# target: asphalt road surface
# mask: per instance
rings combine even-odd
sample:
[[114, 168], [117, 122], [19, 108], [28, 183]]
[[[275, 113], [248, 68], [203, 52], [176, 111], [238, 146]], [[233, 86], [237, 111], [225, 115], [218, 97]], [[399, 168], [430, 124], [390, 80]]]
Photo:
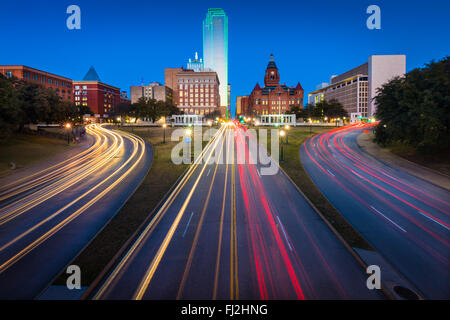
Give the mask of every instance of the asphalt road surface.
[[141, 138], [124, 132], [108, 130], [99, 125], [91, 125], [86, 128], [88, 134], [93, 135], [94, 143], [82, 152], [49, 168], [0, 188], [0, 299], [32, 299], [37, 297], [96, 234], [117, 212], [145, 176], [151, 164], [152, 150]]
[[409, 174], [397, 168], [389, 166], [367, 154], [358, 147], [356, 138], [364, 130], [369, 130], [370, 126], [351, 126], [315, 136], [304, 143], [300, 150], [302, 164], [314, 182], [328, 199], [369, 242], [428, 299], [450, 299], [449, 236], [450, 192]]
[[[367, 274], [314, 211], [280, 170], [274, 175], [261, 175], [260, 164], [239, 164], [231, 160], [248, 147], [243, 130], [224, 125], [204, 150], [198, 162], [194, 164], [162, 205], [150, 222], [146, 225], [107, 274], [94, 289], [90, 298], [97, 299], [377, 299], [384, 298], [380, 291], [366, 289]], [[221, 163], [212, 160], [217, 156], [228, 160]]]

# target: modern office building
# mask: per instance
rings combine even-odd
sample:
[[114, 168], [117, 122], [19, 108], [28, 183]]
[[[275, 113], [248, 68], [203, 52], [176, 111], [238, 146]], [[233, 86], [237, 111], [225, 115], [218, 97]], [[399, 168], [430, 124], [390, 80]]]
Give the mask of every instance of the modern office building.
[[255, 86], [248, 99], [248, 106], [244, 113], [248, 115], [260, 115], [281, 114], [285, 114], [291, 107], [296, 106], [303, 108], [303, 102], [304, 90], [298, 81], [297, 87], [289, 87], [285, 84], [280, 84], [280, 75], [272, 54], [271, 56], [265, 72], [264, 82], [265, 86], [261, 88], [258, 83]]
[[191, 69], [197, 72], [205, 71], [202, 58], [199, 59], [198, 57], [198, 53], [196, 51], [194, 59], [189, 58], [187, 65], [187, 69]]
[[194, 70], [184, 69], [177, 73], [177, 95], [179, 99], [177, 107], [186, 114], [191, 114], [206, 115], [218, 111], [223, 115], [226, 113], [226, 108], [221, 107], [219, 89], [220, 84], [217, 73], [212, 71], [195, 72]]
[[217, 73], [220, 84], [220, 88], [219, 90], [221, 107], [227, 108], [229, 104], [228, 97], [228, 18], [223, 9], [208, 9], [207, 15], [203, 22], [203, 48], [204, 68], [213, 70]]
[[374, 99], [377, 88], [394, 77], [404, 75], [406, 71], [406, 55], [374, 55], [369, 57], [368, 62], [336, 76], [332, 76], [328, 85], [321, 84], [319, 88], [308, 94], [308, 102], [314, 105], [323, 100], [328, 101], [332, 99], [338, 100], [344, 107], [349, 114], [352, 122], [356, 121], [359, 117], [368, 118], [373, 117], [376, 111], [376, 107]]
[[183, 70], [182, 66], [181, 68], [165, 68], [165, 80], [164, 85], [169, 88], [172, 89], [173, 96], [172, 101], [174, 105], [178, 105], [178, 89], [177, 91], [178, 86], [177, 77], [177, 73]]
[[15, 78], [39, 84], [45, 87], [54, 90], [56, 94], [66, 101], [72, 101], [72, 85], [73, 81], [69, 78], [57, 75], [22, 65], [0, 65], [0, 72], [7, 78]]
[[74, 103], [78, 106], [87, 106], [93, 111], [95, 118], [108, 118], [110, 113], [114, 111], [114, 106], [121, 102], [120, 89], [102, 82], [99, 76], [92, 65], [81, 81], [73, 81]]
[[131, 103], [136, 103], [139, 99], [143, 97], [149, 99], [154, 99], [158, 101], [167, 101], [173, 103], [173, 90], [170, 88], [157, 82], [154, 82], [147, 85], [131, 86], [130, 89]]

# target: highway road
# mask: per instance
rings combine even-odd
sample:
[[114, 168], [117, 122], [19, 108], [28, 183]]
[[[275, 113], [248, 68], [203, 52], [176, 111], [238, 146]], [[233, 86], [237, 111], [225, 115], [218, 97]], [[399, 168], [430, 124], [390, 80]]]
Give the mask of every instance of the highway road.
[[450, 192], [380, 161], [361, 150], [357, 144], [357, 136], [365, 130], [371, 129], [368, 125], [347, 127], [318, 135], [307, 140], [300, 149], [301, 161], [308, 174], [326, 197], [371, 244], [428, 299], [450, 299], [449, 236]]
[[32, 299], [37, 297], [98, 232], [117, 212], [145, 176], [151, 164], [152, 151], [148, 144], [138, 137], [124, 132], [110, 130], [99, 125], [88, 125], [85, 130], [93, 137], [93, 144], [73, 157], [0, 188], [0, 299]]
[[[229, 126], [223, 126], [204, 149], [199, 161], [195, 162], [150, 220], [116, 261], [113, 266], [92, 290], [88, 298], [97, 299], [357, 299], [377, 299], [384, 298], [380, 291], [366, 289], [367, 276], [361, 267], [281, 171], [274, 175], [261, 175], [261, 164], [238, 164], [234, 161], [239, 153], [248, 150], [248, 142], [244, 137], [244, 130]], [[221, 156], [228, 161], [210, 161]]]

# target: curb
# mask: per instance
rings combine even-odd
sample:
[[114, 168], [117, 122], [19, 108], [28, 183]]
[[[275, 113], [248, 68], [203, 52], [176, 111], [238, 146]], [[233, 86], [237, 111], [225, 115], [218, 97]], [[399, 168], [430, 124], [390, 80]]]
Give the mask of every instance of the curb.
[[[132, 192], [123, 203], [116, 211], [111, 217], [88, 242], [75, 256], [71, 261], [62, 268], [62, 272], [58, 273], [44, 289], [39, 292], [32, 300], [38, 299], [44, 292], [50, 288], [53, 284], [60, 276], [67, 267], [73, 263], [83, 252], [97, 237], [106, 227], [111, 221], [119, 212], [134, 194], [136, 191], [142, 184], [145, 178], [148, 174], [151, 168], [153, 163], [153, 158], [150, 165], [143, 178]], [[149, 142], [145, 141], [145, 143], [149, 145], [151, 149], [154, 157], [153, 146]], [[84, 296], [82, 295], [80, 299]]]
[[[299, 194], [303, 196], [307, 202], [333, 233], [337, 237], [347, 250], [361, 266], [365, 273], [369, 264], [369, 263], [364, 260], [353, 247], [348, 244], [347, 242], [328, 220], [296, 184], [289, 175], [285, 172], [283, 168], [279, 165], [281, 171], [295, 187]], [[364, 242], [368, 244], [372, 251], [382, 258], [386, 264], [391, 269], [390, 271], [395, 273], [399, 279], [400, 279], [409, 286], [414, 293], [418, 296], [420, 300], [424, 299], [422, 294], [412, 285], [405, 279], [403, 275], [399, 272], [369, 243], [347, 220], [337, 209], [336, 210], [341, 216], [341, 217], [348, 225]], [[386, 297], [391, 300], [400, 300], [403, 298], [394, 292], [394, 287], [390, 283], [386, 283], [386, 281], [382, 280], [382, 286], [381, 290]], [[302, 146], [306, 141], [314, 136], [314, 135], [306, 139], [299, 147], [298, 151], [299, 153]], [[319, 189], [319, 192], [328, 200]], [[305, 169], [304, 169], [307, 175], [309, 176]], [[299, 160], [302, 167], [301, 160]], [[330, 205], [334, 206], [330, 202]], [[313, 184], [315, 183], [311, 180]]]

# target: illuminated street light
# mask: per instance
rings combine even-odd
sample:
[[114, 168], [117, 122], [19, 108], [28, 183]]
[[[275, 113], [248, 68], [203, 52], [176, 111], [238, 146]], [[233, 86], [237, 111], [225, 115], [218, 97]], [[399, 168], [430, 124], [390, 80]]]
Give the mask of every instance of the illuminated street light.
[[279, 134], [281, 135], [279, 136], [283, 136], [281, 137], [285, 136], [286, 132], [284, 130], [280, 130]]
[[191, 136], [192, 131], [190, 129], [186, 129], [185, 132], [186, 136]]
[[67, 130], [67, 143], [69, 146], [70, 142], [70, 134], [69, 129], [71, 129], [71, 125], [70, 123], [66, 123], [65, 126], [65, 127]]
[[165, 130], [167, 126], [165, 122], [162, 126], [163, 128], [163, 144], [165, 144]]

